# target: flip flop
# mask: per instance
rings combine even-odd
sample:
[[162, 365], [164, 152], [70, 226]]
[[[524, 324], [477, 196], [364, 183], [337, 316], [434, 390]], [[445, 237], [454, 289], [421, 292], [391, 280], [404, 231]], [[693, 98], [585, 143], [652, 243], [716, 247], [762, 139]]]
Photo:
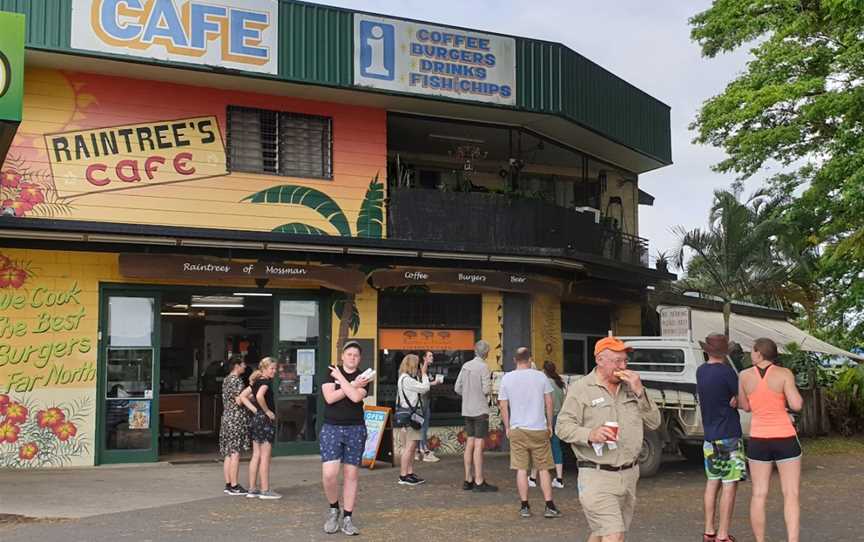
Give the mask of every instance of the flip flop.
[[714, 534], [703, 533], [703, 542], [715, 542], [717, 541], [716, 537], [716, 533]]

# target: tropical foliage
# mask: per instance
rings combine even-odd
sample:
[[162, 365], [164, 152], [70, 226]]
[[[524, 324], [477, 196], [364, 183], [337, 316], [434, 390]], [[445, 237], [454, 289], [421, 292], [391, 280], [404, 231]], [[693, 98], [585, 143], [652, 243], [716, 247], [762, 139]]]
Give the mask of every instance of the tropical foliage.
[[743, 202], [740, 197], [741, 189], [715, 191], [707, 228], [686, 229], [679, 227], [675, 230], [679, 237], [679, 245], [675, 254], [675, 264], [687, 274], [675, 286], [682, 291], [693, 291], [722, 299], [724, 306], [725, 331], [728, 335], [730, 309], [732, 301], [750, 301], [780, 306], [787, 302], [788, 266], [775, 258], [774, 242], [780, 229], [777, 213], [783, 202], [758, 191]]
[[691, 18], [692, 36], [708, 58], [746, 47], [752, 55], [744, 70], [722, 92], [704, 103], [692, 127], [696, 132], [696, 141], [725, 149], [727, 157], [713, 167], [716, 171], [737, 174], [740, 181], [773, 170], [765, 185], [773, 194], [792, 198], [780, 221], [797, 233], [785, 247], [800, 263], [794, 276], [787, 276], [788, 284], [798, 286], [798, 303], [809, 304], [809, 325], [828, 338], [847, 347], [864, 344], [864, 279], [864, 130], [864, 3], [856, 0], [715, 0], [710, 8]]
[[829, 393], [828, 410], [832, 428], [846, 436], [864, 431], [864, 364], [848, 368], [841, 374]]
[[[280, 185], [253, 194], [241, 200], [259, 204], [300, 205], [313, 210], [324, 218], [342, 237], [351, 237], [352, 233], [346, 215], [341, 207], [328, 195], [321, 191], [308, 187], [296, 185]], [[377, 173], [369, 184], [356, 221], [355, 232], [356, 237], [384, 238], [384, 188]], [[333, 304], [333, 312], [340, 321], [340, 330], [337, 344], [340, 348], [350, 333], [357, 334], [360, 324], [360, 315], [356, 306], [354, 294], [336, 293]], [[274, 228], [274, 232], [293, 234], [327, 236], [328, 232], [315, 226], [297, 222], [290, 222]]]

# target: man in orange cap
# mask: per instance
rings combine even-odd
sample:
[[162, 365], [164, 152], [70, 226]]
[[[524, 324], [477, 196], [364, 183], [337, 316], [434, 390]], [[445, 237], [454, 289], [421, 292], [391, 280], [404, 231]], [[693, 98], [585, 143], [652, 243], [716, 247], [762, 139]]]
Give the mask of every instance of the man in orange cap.
[[571, 443], [579, 467], [578, 488], [580, 501], [591, 531], [589, 542], [623, 542], [632, 520], [639, 472], [637, 459], [642, 446], [644, 426], [653, 430], [661, 425], [661, 416], [657, 407], [649, 398], [638, 373], [627, 369], [627, 353], [633, 350], [617, 337], [608, 336], [596, 343], [594, 353], [597, 366], [592, 372], [572, 384], [559, 414], [555, 431], [561, 440]]

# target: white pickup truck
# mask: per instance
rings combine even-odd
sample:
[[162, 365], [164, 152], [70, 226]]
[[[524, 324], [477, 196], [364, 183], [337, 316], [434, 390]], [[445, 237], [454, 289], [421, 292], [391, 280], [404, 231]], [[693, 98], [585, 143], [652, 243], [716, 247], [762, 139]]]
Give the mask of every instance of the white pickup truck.
[[[708, 359], [698, 343], [687, 337], [619, 337], [634, 349], [629, 358], [628, 368], [638, 371], [650, 397], [660, 409], [663, 422], [657, 431], [645, 431], [643, 447], [639, 457], [641, 477], [653, 476], [658, 471], [664, 451], [683, 455], [690, 459], [701, 458], [704, 433], [698, 401], [696, 378], [696, 369]], [[749, 433], [750, 414], [739, 410], [745, 438]], [[582, 375], [565, 375], [568, 382], [582, 377]], [[738, 372], [742, 369], [730, 360], [730, 365]]]

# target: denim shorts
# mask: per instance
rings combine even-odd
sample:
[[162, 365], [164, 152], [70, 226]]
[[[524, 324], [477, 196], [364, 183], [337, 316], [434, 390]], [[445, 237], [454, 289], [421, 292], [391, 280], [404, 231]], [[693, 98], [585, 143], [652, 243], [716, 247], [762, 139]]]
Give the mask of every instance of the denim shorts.
[[359, 466], [365, 446], [366, 436], [366, 425], [347, 425], [343, 426], [337, 425], [323, 424], [319, 438], [319, 445], [322, 462], [339, 461], [344, 464]]

